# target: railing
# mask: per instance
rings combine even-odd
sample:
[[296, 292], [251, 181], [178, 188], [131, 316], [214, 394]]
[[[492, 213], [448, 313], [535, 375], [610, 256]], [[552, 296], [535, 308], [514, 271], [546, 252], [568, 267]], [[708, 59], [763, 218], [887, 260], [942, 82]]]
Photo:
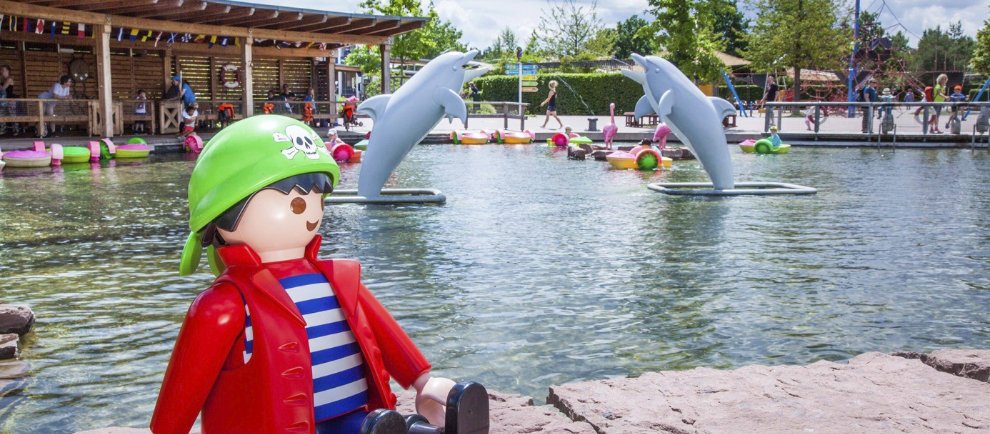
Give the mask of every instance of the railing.
[[[98, 101], [86, 99], [58, 99], [18, 98], [16, 99], [0, 99], [0, 123], [7, 124], [14, 124], [14, 128], [20, 130], [23, 124], [33, 124], [39, 137], [48, 136], [49, 126], [62, 125], [85, 125], [87, 135], [99, 134], [102, 130], [103, 120], [96, 115], [99, 111]], [[119, 130], [121, 123], [120, 114], [120, 106], [115, 103], [113, 112], [115, 130]]]
[[[938, 123], [936, 130], [950, 130], [942, 127], [953, 119], [959, 121], [960, 133], [980, 130], [981, 123], [986, 124], [990, 115], [990, 103], [983, 102], [820, 102], [767, 102], [764, 126], [764, 132], [768, 132], [771, 125], [776, 125], [779, 131], [807, 130], [812, 131], [816, 137], [820, 134], [845, 133], [852, 131], [860, 131], [872, 139], [873, 135], [920, 134], [926, 137], [933, 134], [930, 121], [938, 113]], [[977, 115], [963, 120], [962, 116], [969, 109], [975, 110]], [[855, 109], [853, 118], [848, 117], [850, 107]]]
[[465, 128], [468, 128], [468, 124], [471, 118], [503, 118], [504, 129], [508, 129], [508, 125], [509, 119], [519, 119], [520, 123], [520, 130], [525, 130], [525, 110], [529, 103], [508, 102], [502, 101], [496, 102], [476, 101], [465, 101], [468, 112]]

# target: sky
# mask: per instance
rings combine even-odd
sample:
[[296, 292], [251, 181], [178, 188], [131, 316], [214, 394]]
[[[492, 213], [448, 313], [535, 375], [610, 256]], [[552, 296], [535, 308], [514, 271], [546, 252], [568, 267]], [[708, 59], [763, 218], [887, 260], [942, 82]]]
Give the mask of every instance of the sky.
[[[463, 32], [463, 42], [472, 48], [482, 49], [490, 45], [502, 29], [509, 27], [514, 30], [518, 40], [525, 43], [532, 31], [538, 27], [543, 10], [549, 8], [545, 0], [434, 0], [439, 16], [443, 19], [452, 23]], [[860, 0], [862, 11], [881, 12], [880, 21], [891, 34], [902, 29], [913, 47], [926, 28], [933, 28], [939, 24], [944, 30], [952, 23], [961, 22], [964, 33], [972, 37], [988, 18], [990, 7], [987, 0]], [[597, 11], [604, 25], [611, 26], [635, 14], [648, 19], [648, 0], [598, 0]], [[258, 3], [343, 12], [362, 13], [358, 5], [361, 0], [250, 0]], [[590, 5], [593, 0], [576, 0], [580, 3]], [[424, 0], [424, 5], [428, 5], [428, 0]]]

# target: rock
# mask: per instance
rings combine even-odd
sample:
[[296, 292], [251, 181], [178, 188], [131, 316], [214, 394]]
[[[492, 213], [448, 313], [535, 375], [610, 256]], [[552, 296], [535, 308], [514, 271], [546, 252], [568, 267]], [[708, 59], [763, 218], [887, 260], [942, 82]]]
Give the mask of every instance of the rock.
[[[527, 433], [580, 433], [595, 434], [594, 430], [589, 424], [570, 420], [554, 408], [548, 405], [534, 406], [532, 397], [489, 391], [490, 429], [490, 434]], [[397, 409], [404, 414], [415, 413], [415, 390], [408, 390], [399, 392]]]
[[574, 420], [587, 421], [600, 433], [672, 432], [676, 433], [727, 432], [799, 432], [811, 430], [825, 432], [983, 432], [990, 430], [990, 406], [986, 405], [990, 384], [941, 374], [918, 361], [877, 353], [867, 353], [851, 359], [848, 363], [818, 362], [805, 366], [749, 366], [729, 371], [701, 368], [685, 371], [669, 371], [644, 374], [640, 377], [583, 382], [551, 387], [548, 401]]
[[29, 372], [29, 367], [27, 363], [21, 361], [11, 360], [0, 362], [0, 380], [8, 380], [20, 378], [27, 376]]
[[894, 353], [894, 355], [911, 359], [919, 359], [924, 363], [940, 371], [963, 377], [985, 382], [990, 382], [990, 350], [962, 349], [946, 349], [934, 351], [930, 354], [907, 352]]
[[19, 338], [17, 334], [8, 333], [10, 334], [0, 334], [0, 360], [11, 359], [15, 358], [19, 356], [18, 344]]
[[14, 305], [0, 304], [0, 334], [11, 333], [15, 333], [19, 335], [23, 335], [29, 331], [34, 322], [34, 315], [30, 308], [26, 306]]

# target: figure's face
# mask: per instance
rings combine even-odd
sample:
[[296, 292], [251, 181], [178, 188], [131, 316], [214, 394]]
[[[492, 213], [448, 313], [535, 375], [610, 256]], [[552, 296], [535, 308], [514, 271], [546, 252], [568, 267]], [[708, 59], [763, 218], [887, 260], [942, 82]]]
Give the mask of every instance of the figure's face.
[[304, 248], [315, 236], [322, 220], [324, 208], [322, 193], [312, 191], [306, 195], [295, 189], [287, 195], [273, 189], [266, 189], [256, 193], [244, 208], [236, 229], [232, 233], [219, 228], [221, 237], [229, 244], [247, 244], [264, 258], [268, 252], [274, 252]]

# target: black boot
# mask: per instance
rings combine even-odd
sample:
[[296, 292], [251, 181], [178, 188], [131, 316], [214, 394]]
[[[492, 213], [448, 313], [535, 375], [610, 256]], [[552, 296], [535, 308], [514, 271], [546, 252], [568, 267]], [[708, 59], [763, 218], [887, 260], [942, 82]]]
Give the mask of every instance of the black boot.
[[405, 421], [401, 414], [394, 410], [379, 409], [371, 412], [364, 420], [361, 427], [360, 434], [406, 434], [407, 430]]
[[445, 429], [445, 434], [487, 434], [489, 430], [489, 405], [487, 391], [483, 385], [473, 382], [462, 382], [455, 385], [449, 393], [446, 404]]

